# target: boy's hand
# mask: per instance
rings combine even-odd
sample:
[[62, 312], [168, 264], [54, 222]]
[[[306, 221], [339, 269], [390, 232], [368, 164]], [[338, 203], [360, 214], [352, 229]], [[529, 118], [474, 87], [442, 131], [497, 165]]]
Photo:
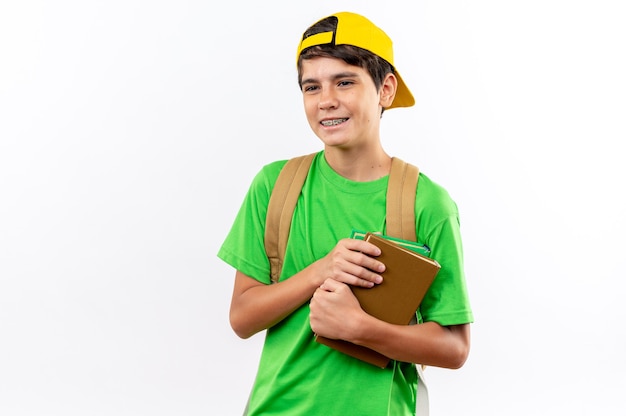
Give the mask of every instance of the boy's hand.
[[382, 253], [380, 249], [371, 243], [362, 240], [354, 239], [342, 239], [337, 244], [325, 257], [319, 260], [320, 273], [324, 279], [331, 279], [354, 286], [371, 287], [382, 282], [382, 276], [378, 273], [382, 273], [385, 269], [384, 264], [374, 258]]
[[313, 296], [310, 303], [310, 325], [314, 333], [328, 338], [339, 339], [350, 339], [351, 335], [350, 331], [354, 329], [354, 322], [357, 322], [357, 317], [359, 313], [364, 313], [358, 301], [347, 284], [342, 283], [332, 279], [327, 279], [316, 291]]

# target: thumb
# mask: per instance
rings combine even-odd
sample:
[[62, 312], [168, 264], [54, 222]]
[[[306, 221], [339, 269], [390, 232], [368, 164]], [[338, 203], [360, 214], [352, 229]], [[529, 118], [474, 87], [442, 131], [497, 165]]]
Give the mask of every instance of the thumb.
[[337, 288], [339, 286], [339, 282], [333, 279], [329, 278], [328, 278], [320, 285], [320, 289], [321, 289], [328, 292], [334, 292]]

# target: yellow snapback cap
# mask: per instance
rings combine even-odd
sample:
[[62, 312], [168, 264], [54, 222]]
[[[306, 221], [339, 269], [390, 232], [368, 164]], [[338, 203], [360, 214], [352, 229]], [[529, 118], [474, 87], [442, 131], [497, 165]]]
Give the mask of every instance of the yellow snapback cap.
[[398, 81], [397, 91], [393, 103], [387, 108], [402, 107], [409, 107], [415, 105], [415, 99], [403, 80], [394, 64], [393, 55], [393, 46], [392, 41], [386, 33], [375, 25], [369, 20], [361, 15], [349, 12], [341, 12], [326, 17], [326, 18], [334, 16], [338, 19], [337, 27], [335, 31], [318, 33], [302, 39], [298, 46], [296, 60], [298, 60], [302, 51], [313, 46], [330, 44], [333, 45], [352, 45], [369, 51], [385, 60], [395, 68], [395, 75]]

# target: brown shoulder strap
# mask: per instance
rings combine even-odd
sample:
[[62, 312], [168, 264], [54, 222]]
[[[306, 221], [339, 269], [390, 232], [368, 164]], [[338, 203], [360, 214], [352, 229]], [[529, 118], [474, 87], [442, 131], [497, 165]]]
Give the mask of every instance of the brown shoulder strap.
[[419, 176], [419, 169], [415, 166], [405, 162], [398, 158], [394, 157], [392, 161], [387, 192], [386, 223], [386, 231], [387, 235], [394, 237], [417, 242], [415, 218], [415, 197], [417, 189], [417, 184]]
[[296, 157], [289, 160], [282, 169], [272, 191], [268, 207], [265, 230], [265, 250], [270, 261], [271, 279], [272, 283], [277, 283], [280, 276], [294, 210], [312, 161], [316, 153]]
[[[265, 235], [265, 247], [270, 263], [272, 284], [278, 282], [281, 272], [294, 210], [315, 153], [289, 159], [281, 171], [271, 194], [266, 220]], [[417, 167], [394, 157], [392, 162], [387, 193], [386, 222], [386, 233], [391, 236], [416, 242], [414, 206], [419, 172]]]
[[[415, 198], [417, 190], [417, 184], [419, 177], [419, 169], [415, 166], [394, 157], [392, 163], [387, 191], [386, 214], [386, 235], [411, 241], [417, 241], [415, 217]], [[425, 369], [425, 366], [417, 364], [418, 372]], [[410, 324], [418, 323], [415, 315]], [[419, 388], [425, 391], [425, 385], [420, 385]], [[421, 372], [418, 378], [422, 381]], [[424, 401], [423, 396], [420, 401]]]

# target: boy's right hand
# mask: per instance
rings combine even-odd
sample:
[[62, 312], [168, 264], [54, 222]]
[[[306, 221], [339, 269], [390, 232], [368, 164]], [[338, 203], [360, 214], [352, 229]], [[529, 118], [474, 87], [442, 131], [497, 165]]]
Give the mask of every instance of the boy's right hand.
[[346, 238], [339, 241], [333, 249], [324, 257], [318, 261], [322, 276], [323, 276], [322, 282], [328, 278], [330, 278], [350, 285], [364, 287], [371, 287], [382, 282], [382, 277], [380, 273], [384, 272], [385, 268], [384, 264], [374, 258], [381, 254], [380, 249], [373, 244], [363, 240]]

